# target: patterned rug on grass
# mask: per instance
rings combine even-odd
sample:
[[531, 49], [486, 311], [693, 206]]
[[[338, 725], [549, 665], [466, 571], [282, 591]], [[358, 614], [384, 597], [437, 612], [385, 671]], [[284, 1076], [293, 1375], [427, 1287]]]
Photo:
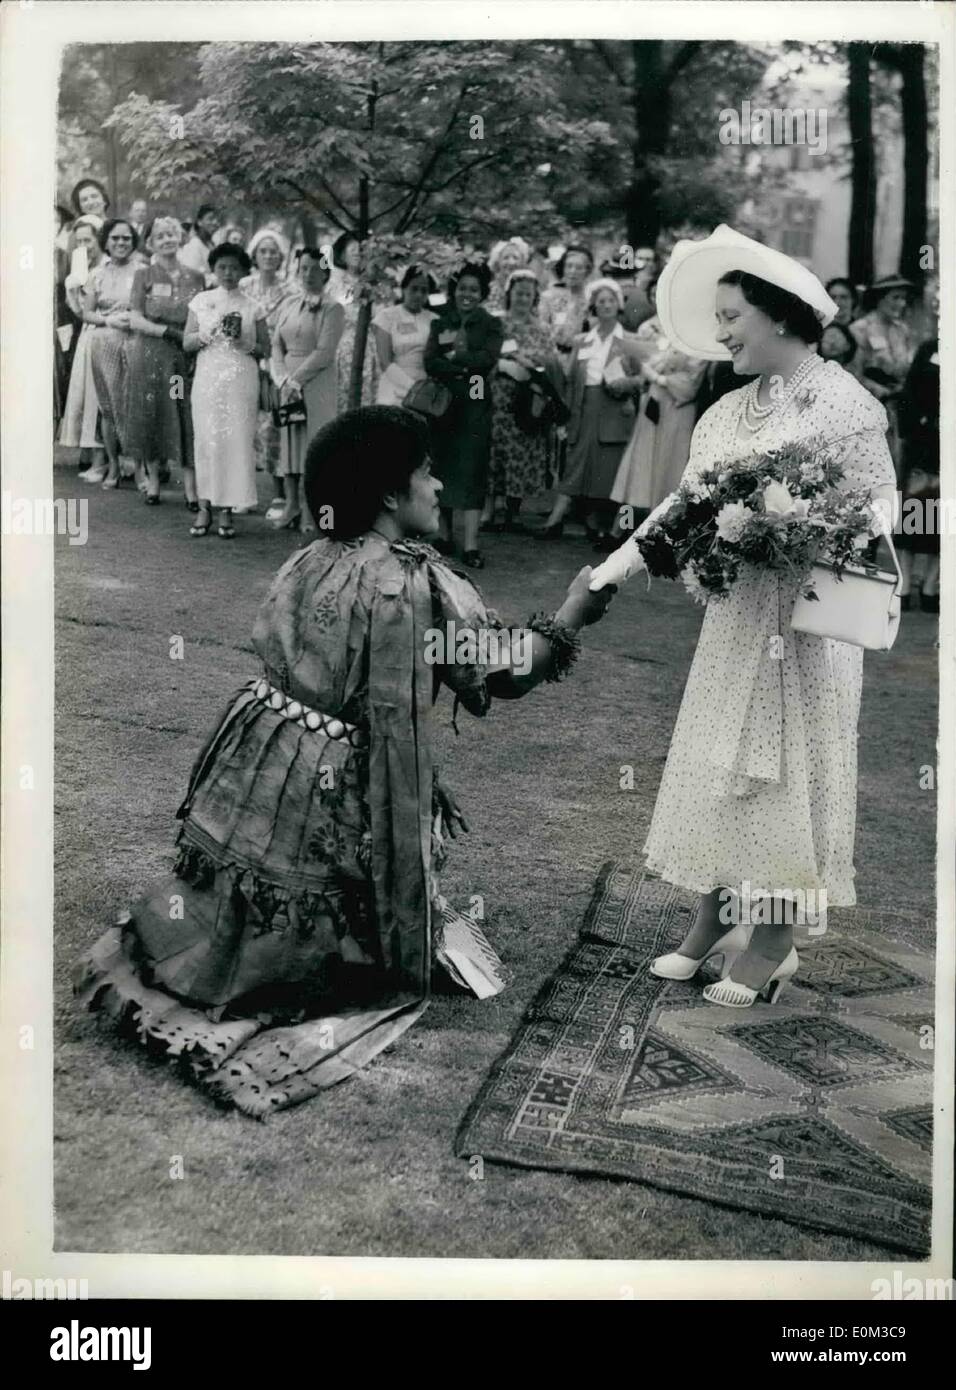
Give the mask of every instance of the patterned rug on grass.
[[456, 1140], [456, 1154], [527, 1167], [619, 1177], [925, 1255], [930, 1244], [933, 1026], [932, 958], [894, 941], [904, 915], [856, 908], [831, 911], [825, 932], [813, 937], [799, 930], [800, 973], [775, 1004], [734, 1011], [702, 1000], [702, 978], [683, 983], [658, 980], [646, 969], [652, 957], [675, 948], [688, 930], [696, 897], [624, 865], [607, 862], [599, 875], [578, 944], [532, 1003], [516, 1035], [466, 1114]]

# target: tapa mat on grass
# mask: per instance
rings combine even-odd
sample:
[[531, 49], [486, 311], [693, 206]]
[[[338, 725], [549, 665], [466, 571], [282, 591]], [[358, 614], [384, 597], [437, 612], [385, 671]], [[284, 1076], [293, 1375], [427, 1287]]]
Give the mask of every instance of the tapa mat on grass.
[[648, 973], [651, 958], [675, 948], [689, 928], [697, 897], [625, 865], [608, 862], [602, 868], [575, 947], [534, 1000], [508, 1049], [496, 1063], [459, 1127], [455, 1153], [520, 1166], [628, 1179], [817, 1228], [844, 1233], [925, 1255], [931, 1238], [933, 959], [893, 940], [906, 915], [858, 908], [831, 911], [825, 932], [814, 937], [798, 929], [799, 973], [777, 1003], [737, 1011], [704, 1002], [701, 991], [711, 969], [687, 983], [662, 981]]

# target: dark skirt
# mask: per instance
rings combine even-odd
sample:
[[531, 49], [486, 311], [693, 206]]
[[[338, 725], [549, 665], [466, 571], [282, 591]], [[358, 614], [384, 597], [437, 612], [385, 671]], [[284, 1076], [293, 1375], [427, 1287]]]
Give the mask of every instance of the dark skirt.
[[433, 472], [444, 485], [440, 500], [441, 507], [459, 510], [479, 510], [483, 507], [488, 488], [492, 433], [492, 409], [489, 390], [486, 382], [487, 399], [481, 400], [456, 397], [444, 416], [434, 422], [432, 428], [432, 448]]
[[609, 500], [626, 443], [602, 443], [599, 438], [599, 424], [602, 405], [606, 399], [602, 386], [584, 388], [580, 427], [576, 441], [568, 446], [566, 466], [558, 490], [565, 495], [605, 501]]

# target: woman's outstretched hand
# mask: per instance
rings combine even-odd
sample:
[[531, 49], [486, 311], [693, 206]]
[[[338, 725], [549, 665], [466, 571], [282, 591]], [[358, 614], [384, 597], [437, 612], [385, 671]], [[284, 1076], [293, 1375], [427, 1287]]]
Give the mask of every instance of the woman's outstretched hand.
[[632, 535], [601, 564], [595, 568], [590, 577], [590, 588], [593, 596], [610, 586], [613, 591], [633, 574], [645, 568], [644, 562], [634, 536]]
[[601, 587], [599, 592], [591, 592], [592, 571], [590, 566], [584, 566], [574, 578], [568, 588], [567, 596], [558, 616], [560, 620], [575, 628], [593, 624], [600, 620], [604, 615], [616, 590], [616, 586], [609, 584]]

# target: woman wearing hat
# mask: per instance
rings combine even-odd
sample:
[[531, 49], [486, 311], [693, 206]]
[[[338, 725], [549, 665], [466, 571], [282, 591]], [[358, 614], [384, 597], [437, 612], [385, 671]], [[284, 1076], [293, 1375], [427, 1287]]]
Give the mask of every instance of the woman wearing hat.
[[542, 533], [547, 539], [558, 539], [574, 498], [579, 499], [585, 511], [589, 536], [600, 545], [608, 534], [613, 506], [610, 500], [620, 461], [633, 429], [635, 417], [634, 395], [639, 391], [642, 355], [635, 337], [625, 332], [619, 321], [623, 305], [623, 293], [617, 282], [603, 277], [590, 283], [588, 305], [595, 326], [577, 337], [568, 370], [570, 418], [567, 429], [568, 447], [567, 460], [553, 508]]
[[911, 282], [899, 276], [889, 276], [875, 282], [865, 293], [863, 299], [864, 316], [851, 325], [851, 331], [860, 349], [858, 364], [862, 382], [886, 408], [888, 419], [888, 443], [897, 471], [900, 465], [900, 449], [897, 404], [915, 349], [907, 319], [909, 303], [916, 290]]
[[[832, 907], [855, 904], [853, 859], [856, 804], [856, 731], [862, 680], [862, 648], [793, 632], [789, 618], [799, 585], [769, 569], [744, 566], [727, 599], [708, 604], [644, 849], [650, 870], [702, 895], [692, 930], [676, 950], [653, 961], [652, 972], [665, 979], [689, 980], [713, 955], [723, 957], [725, 977], [703, 990], [707, 1002], [740, 1008], [776, 994], [800, 965], [793, 944], [794, 904], [823, 891]], [[680, 242], [658, 285], [658, 312], [668, 339], [689, 355], [714, 359], [730, 356], [739, 375], [757, 374], [751, 383], [720, 398], [696, 425], [684, 482], [728, 460], [755, 456], [799, 441], [819, 440], [845, 469], [845, 486], [864, 489], [892, 505], [896, 485], [886, 441], [886, 411], [841, 365], [820, 358], [815, 348], [836, 307], [814, 275], [800, 264], [724, 226], [703, 242]], [[619, 582], [644, 566], [632, 536], [592, 577], [592, 587]], [[743, 894], [770, 900], [759, 915], [773, 918], [748, 932], [734, 923], [734, 897]], [[637, 533], [653, 525], [653, 512]]]
[[[255, 231], [246, 250], [253, 267], [252, 272], [240, 282], [240, 288], [255, 301], [264, 312], [266, 328], [272, 338], [282, 306], [295, 292], [293, 283], [287, 278], [290, 250], [288, 239], [276, 229], [267, 226]], [[271, 409], [259, 409], [255, 441], [256, 467], [268, 472], [274, 478], [275, 494], [266, 513], [266, 520], [275, 520], [283, 511], [285, 504], [284, 478], [276, 475], [280, 457], [279, 431], [273, 420]], [[268, 374], [268, 361], [262, 361], [259, 369]]]
[[484, 308], [493, 313], [503, 313], [506, 307], [507, 290], [509, 279], [514, 271], [528, 267], [532, 253], [532, 248], [521, 236], [514, 236], [506, 240], [498, 243], [493, 247], [488, 259], [488, 267], [494, 276]]

